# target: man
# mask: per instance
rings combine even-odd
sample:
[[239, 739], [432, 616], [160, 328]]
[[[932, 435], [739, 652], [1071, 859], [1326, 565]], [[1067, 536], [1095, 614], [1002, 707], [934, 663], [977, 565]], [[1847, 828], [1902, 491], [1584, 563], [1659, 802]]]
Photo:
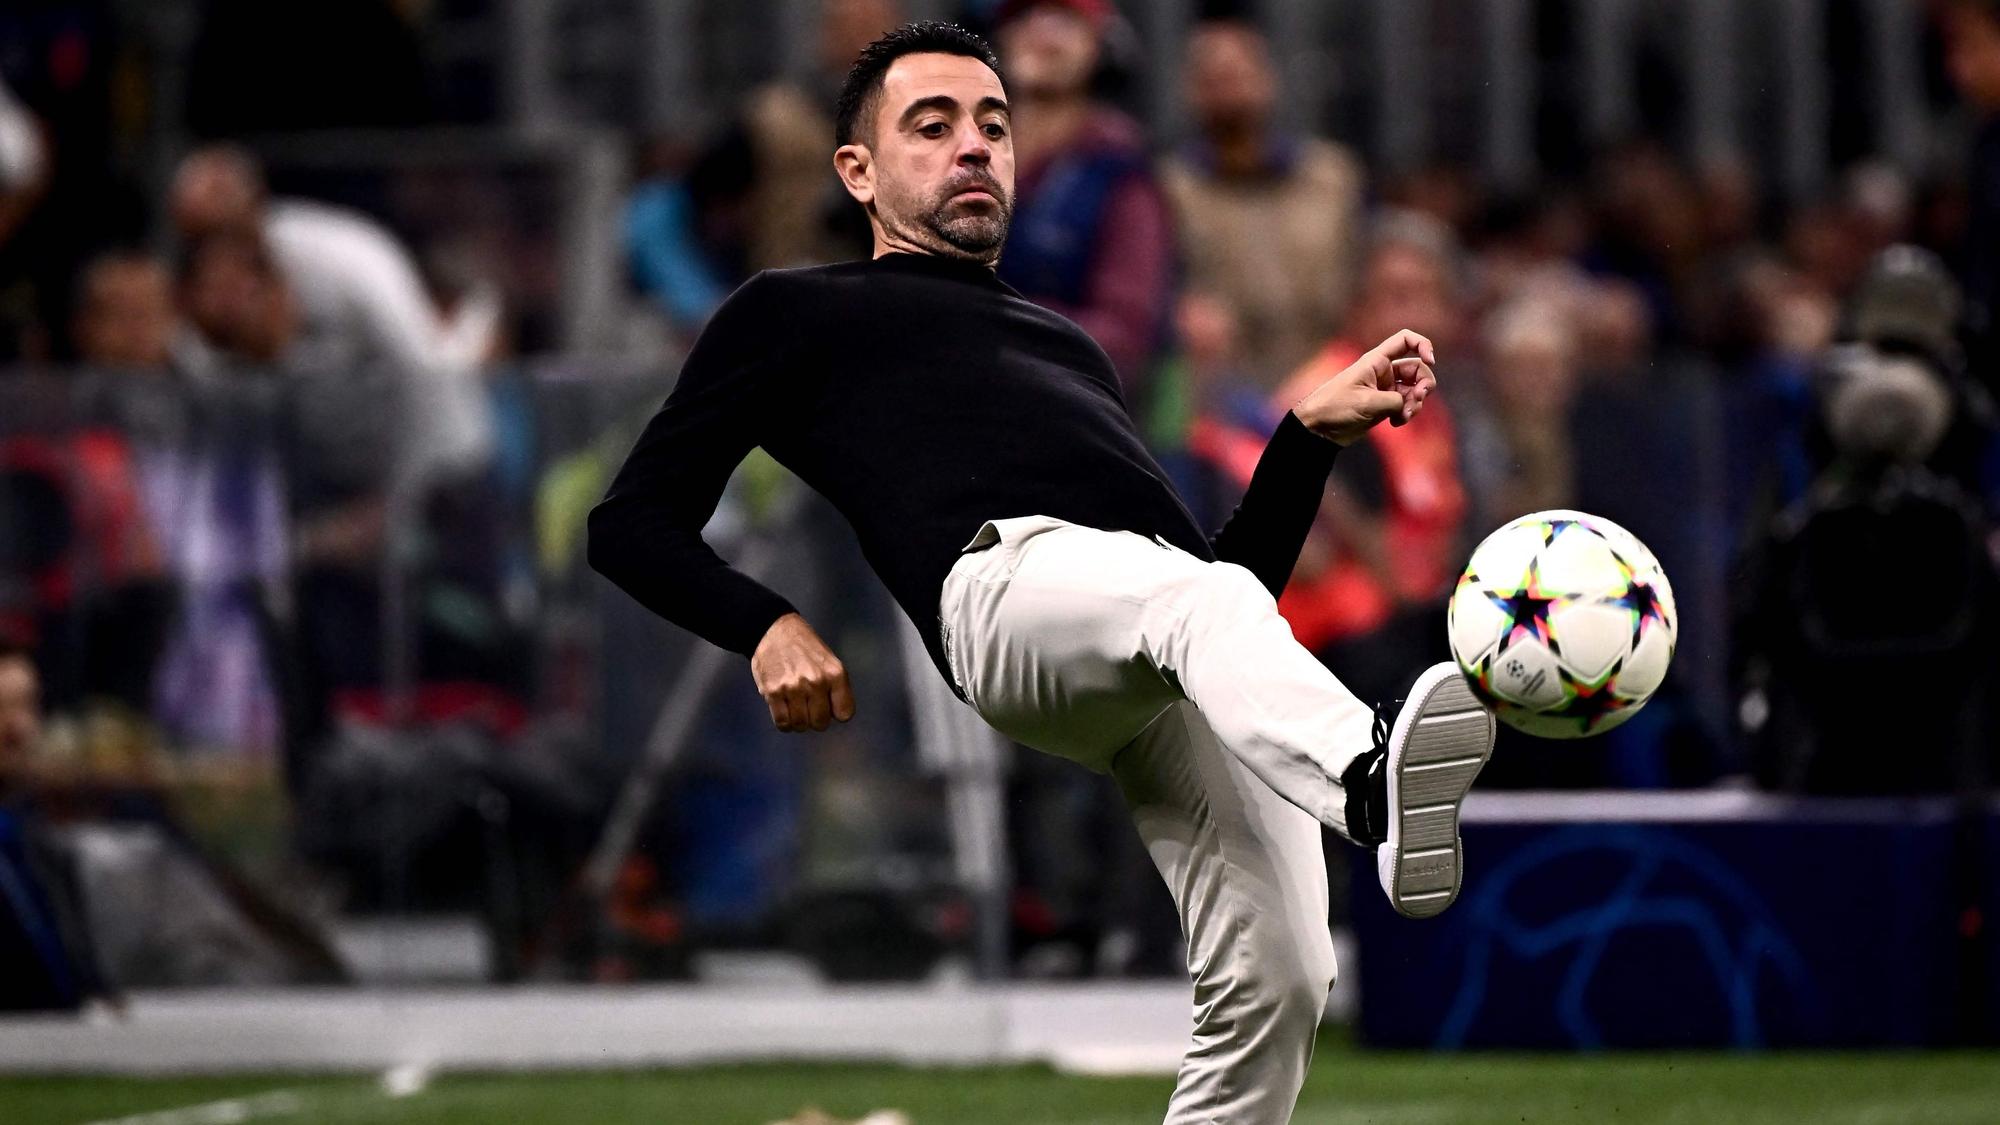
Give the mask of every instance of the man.
[[[1422, 427], [1375, 430], [1343, 459], [1323, 506], [1328, 515], [1313, 539], [1319, 558], [1297, 570], [1279, 605], [1297, 638], [1363, 695], [1383, 695], [1445, 653], [1443, 607], [1462, 558], [1460, 537], [1467, 509], [1456, 449], [1456, 409], [1462, 400], [1434, 409]], [[1279, 403], [1294, 400], [1365, 355], [1369, 341], [1409, 326], [1445, 348], [1457, 346], [1465, 330], [1457, 248], [1449, 228], [1428, 216], [1395, 212], [1378, 223], [1365, 256], [1348, 332], [1327, 342], [1276, 396]]]
[[999, 277], [1031, 300], [1074, 320], [1109, 354], [1133, 410], [1143, 414], [1151, 369], [1164, 342], [1170, 308], [1174, 253], [1169, 209], [1151, 171], [1143, 133], [1137, 121], [1091, 96], [1109, 24], [1115, 14], [1109, 0], [1009, 0], [996, 15], [996, 38], [1010, 75], [1024, 141], [1017, 152], [1019, 196], [1011, 224], [1013, 235]]
[[590, 562], [653, 611], [749, 658], [753, 677], [780, 729], [821, 730], [855, 710], [845, 667], [785, 599], [725, 564], [699, 537], [730, 471], [758, 444], [827, 497], [851, 523], [871, 564], [922, 633], [935, 666], [987, 722], [1015, 740], [1112, 773], [1181, 911], [1198, 1000], [1195, 1034], [1168, 1117], [1171, 1122], [1283, 1122], [1302, 1082], [1333, 970], [1320, 825], [1378, 849], [1381, 880], [1399, 911], [1421, 917], [1447, 907], [1459, 889], [1458, 806], [1490, 748], [1494, 725], [1449, 665], [1427, 671], [1390, 729], [1292, 640], [1271, 596], [1289, 573], [1337, 450], [1381, 421], [1410, 422], [1435, 387], [1430, 342], [1402, 332], [1308, 395], [1285, 417], [1239, 510], [1212, 542], [1200, 533], [1127, 417], [1109, 358], [1077, 325], [1026, 300], [994, 275], [1012, 210], [1015, 159], [1007, 94], [985, 42], [951, 25], [920, 23], [891, 32], [861, 54], [839, 99], [834, 167], [875, 230], [874, 260], [759, 275], [730, 298], [695, 344], [677, 385], [590, 518]]
[[1337, 330], [1352, 286], [1364, 189], [1362, 170], [1348, 151], [1323, 139], [1283, 134], [1273, 121], [1279, 89], [1268, 42], [1256, 27], [1240, 19], [1203, 21], [1189, 37], [1184, 72], [1185, 99], [1201, 133], [1196, 141], [1164, 165], [1162, 183], [1173, 204], [1189, 286], [1230, 303], [1239, 321], [1244, 374], [1273, 391]]
[[173, 282], [166, 267], [150, 255], [134, 251], [117, 251], [100, 256], [84, 270], [73, 331], [75, 350], [81, 363], [98, 369], [125, 372], [158, 372], [170, 367], [176, 325]]
[[220, 235], [261, 239], [295, 305], [296, 332], [276, 362], [286, 372], [382, 372], [397, 378], [406, 401], [403, 416], [412, 472], [455, 476], [481, 465], [492, 440], [476, 366], [488, 343], [481, 334], [448, 334], [408, 252], [383, 228], [362, 215], [311, 201], [269, 198], [261, 169], [247, 153], [229, 146], [214, 146], [191, 153], [176, 171], [170, 206], [177, 229], [191, 243]]

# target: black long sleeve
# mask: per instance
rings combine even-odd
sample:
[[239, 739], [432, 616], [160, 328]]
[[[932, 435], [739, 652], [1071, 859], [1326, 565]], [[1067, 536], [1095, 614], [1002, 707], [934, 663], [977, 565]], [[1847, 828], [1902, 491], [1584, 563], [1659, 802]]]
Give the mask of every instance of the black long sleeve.
[[1281, 594], [1292, 572], [1317, 513], [1339, 446], [1312, 433], [1296, 415], [1288, 411], [1261, 455], [1243, 497], [1234, 512], [1211, 540], [1216, 559], [1239, 564], [1252, 571], [1274, 597]]
[[1211, 545], [1146, 449], [1120, 398], [1116, 376], [1103, 351], [1075, 324], [1022, 298], [981, 265], [938, 258], [892, 255], [871, 261], [759, 274], [729, 299], [697, 341], [676, 384], [589, 520], [590, 563], [648, 608], [723, 647], [748, 654], [775, 619], [793, 609], [781, 596], [729, 567], [700, 538], [732, 470], [759, 445], [830, 501], [852, 525], [867, 560], [918, 628], [942, 668], [937, 621], [939, 591], [954, 561], [986, 520], [1042, 514], [1085, 526], [1155, 535], [1199, 557], [1242, 563], [1274, 592], [1283, 587], [1313, 519], [1336, 449], [1289, 415], [1269, 444], [1239, 509]]
[[749, 655], [775, 620], [794, 610], [786, 599], [725, 563], [701, 537], [733, 470], [760, 441], [762, 415], [785, 408], [781, 387], [787, 353], [781, 307], [772, 301], [772, 287], [744, 286], [721, 307], [688, 356], [671, 396], [650, 422], [588, 523], [588, 562], [650, 610], [727, 650]]

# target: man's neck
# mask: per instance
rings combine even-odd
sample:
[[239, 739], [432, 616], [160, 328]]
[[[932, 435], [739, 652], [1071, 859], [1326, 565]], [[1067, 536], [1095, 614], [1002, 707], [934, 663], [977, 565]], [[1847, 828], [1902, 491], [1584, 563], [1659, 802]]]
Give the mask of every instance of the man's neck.
[[991, 257], [975, 256], [953, 249], [941, 249], [917, 242], [913, 240], [886, 232], [878, 224], [875, 233], [872, 257], [878, 259], [891, 254], [898, 254], [927, 257], [983, 265], [990, 269], [997, 269], [998, 253]]

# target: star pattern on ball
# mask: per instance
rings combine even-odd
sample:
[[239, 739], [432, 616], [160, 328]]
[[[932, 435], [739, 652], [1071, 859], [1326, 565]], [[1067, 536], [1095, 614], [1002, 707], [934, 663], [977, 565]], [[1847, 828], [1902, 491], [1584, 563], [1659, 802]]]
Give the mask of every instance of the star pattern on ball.
[[1544, 549], [1551, 546], [1564, 532], [1573, 528], [1586, 527], [1580, 520], [1559, 518], [1545, 521], [1541, 525]]
[[1546, 645], [1554, 652], [1560, 652], [1549, 618], [1551, 608], [1562, 598], [1544, 595], [1541, 589], [1537, 561], [1531, 561], [1521, 582], [1513, 590], [1489, 589], [1483, 591], [1491, 603], [1508, 617], [1498, 649], [1502, 652], [1524, 637], [1531, 638]]
[[1612, 604], [1631, 612], [1633, 621], [1633, 644], [1637, 644], [1650, 628], [1669, 628], [1665, 607], [1654, 586], [1646, 580], [1635, 578], [1629, 582], [1626, 592], [1611, 601]]
[[1619, 668], [1615, 665], [1601, 680], [1594, 684], [1579, 680], [1565, 670], [1558, 669], [1558, 675], [1571, 699], [1562, 708], [1563, 716], [1581, 720], [1583, 733], [1593, 733], [1602, 720], [1631, 706], [1631, 700], [1617, 696], [1612, 689]]

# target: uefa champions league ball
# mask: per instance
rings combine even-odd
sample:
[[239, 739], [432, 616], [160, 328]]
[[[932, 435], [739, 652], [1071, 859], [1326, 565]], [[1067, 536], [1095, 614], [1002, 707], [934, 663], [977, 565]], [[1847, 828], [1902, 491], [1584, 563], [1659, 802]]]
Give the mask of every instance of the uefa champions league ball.
[[1672, 589], [1656, 558], [1637, 538], [1611, 521], [1578, 511], [1550, 510], [1519, 517], [1491, 534], [1475, 550], [1452, 595], [1448, 615], [1450, 648], [1473, 691], [1503, 721], [1533, 736], [1566, 739], [1598, 734], [1622, 723], [1638, 711], [1664, 681], [1674, 651], [1678, 620]]

